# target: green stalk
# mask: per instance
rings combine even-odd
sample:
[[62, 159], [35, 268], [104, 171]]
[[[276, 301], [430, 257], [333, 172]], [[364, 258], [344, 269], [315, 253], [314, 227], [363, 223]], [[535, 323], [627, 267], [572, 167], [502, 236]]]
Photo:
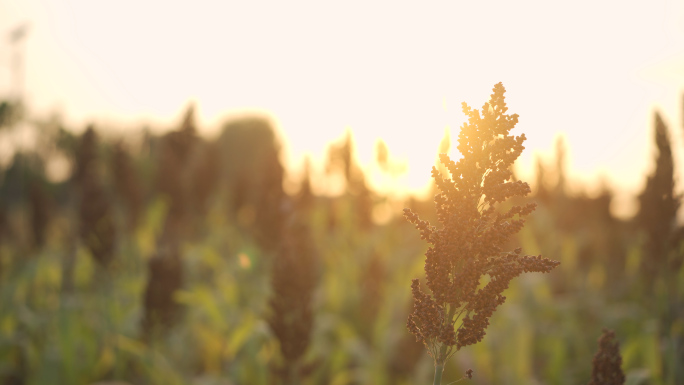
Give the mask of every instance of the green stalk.
[[[433, 385], [440, 385], [444, 368], [446, 362], [448, 346], [442, 343], [440, 350], [439, 355], [435, 360], [435, 374], [434, 378]], [[454, 315], [456, 310], [453, 306], [449, 306], [449, 310], [448, 315], [444, 322], [451, 324]]]
[[297, 361], [290, 363], [287, 368], [287, 374], [286, 384], [289, 385], [298, 385], [300, 384], [299, 377], [299, 363], [300, 362]]
[[442, 376], [444, 367], [444, 363], [440, 363], [435, 365], [435, 373], [434, 378], [433, 385], [440, 385], [441, 383]]

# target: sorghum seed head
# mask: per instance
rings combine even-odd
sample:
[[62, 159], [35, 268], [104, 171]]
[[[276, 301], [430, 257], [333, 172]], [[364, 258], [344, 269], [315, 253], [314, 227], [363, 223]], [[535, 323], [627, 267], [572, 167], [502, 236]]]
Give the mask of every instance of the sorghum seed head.
[[592, 373], [591, 379], [588, 385], [620, 385], [625, 383], [625, 376], [621, 368], [622, 360], [619, 350], [619, 343], [615, 340], [615, 333], [611, 330], [603, 329], [603, 333], [598, 341], [599, 345], [599, 349], [593, 358]]
[[[432, 295], [422, 293], [418, 279], [412, 281], [412, 291], [415, 305], [407, 323], [408, 328], [428, 349], [437, 361], [442, 361], [461, 348], [481, 341], [493, 312], [506, 300], [502, 294], [512, 279], [525, 272], [549, 272], [560, 263], [537, 256], [522, 256], [520, 249], [504, 253], [503, 248], [509, 238], [521, 230], [524, 224], [524, 218], [534, 210], [535, 205], [515, 206], [504, 212], [498, 211], [498, 204], [514, 197], [529, 195], [530, 188], [527, 183], [512, 180], [511, 167], [523, 150], [524, 134], [513, 136], [508, 134], [518, 121], [518, 115], [506, 115], [507, 108], [504, 99], [504, 88], [500, 82], [494, 88], [490, 101], [483, 106], [482, 113], [463, 104], [463, 111], [468, 117], [468, 122], [463, 125], [458, 137], [458, 149], [463, 156], [456, 163], [445, 154], [440, 154], [440, 160], [446, 170], [445, 176], [433, 166], [432, 174], [439, 192], [435, 198], [437, 217], [442, 225], [439, 229], [422, 220], [408, 208], [404, 210], [404, 216], [420, 230], [421, 238], [430, 243], [425, 260], [426, 283]], [[489, 282], [481, 288], [479, 283], [484, 276], [489, 276]], [[462, 325], [454, 324], [462, 316]], [[447, 353], [439, 348], [447, 346]]]

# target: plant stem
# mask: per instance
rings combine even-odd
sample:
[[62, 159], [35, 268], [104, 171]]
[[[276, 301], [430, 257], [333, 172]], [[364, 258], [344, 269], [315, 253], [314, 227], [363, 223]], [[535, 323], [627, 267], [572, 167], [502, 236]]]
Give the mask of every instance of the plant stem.
[[300, 381], [299, 380], [299, 362], [295, 361], [290, 363], [287, 368], [287, 375], [286, 384], [289, 385], [299, 385]]
[[444, 367], [444, 363], [440, 363], [435, 365], [435, 373], [434, 378], [433, 385], [440, 385], [441, 383], [442, 376]]

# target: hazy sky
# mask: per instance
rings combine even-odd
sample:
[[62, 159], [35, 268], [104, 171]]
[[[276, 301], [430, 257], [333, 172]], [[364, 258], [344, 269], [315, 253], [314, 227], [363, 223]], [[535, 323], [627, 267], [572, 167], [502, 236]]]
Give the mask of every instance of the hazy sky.
[[510, 111], [521, 115], [516, 133], [524, 132], [528, 138], [521, 166], [531, 166], [534, 152], [550, 153], [556, 134], [566, 134], [570, 147], [571, 177], [589, 181], [603, 175], [626, 196], [638, 190], [651, 166], [653, 109], [658, 105], [674, 134], [677, 146], [683, 147], [681, 110], [684, 79], [684, 3], [675, 1], [484, 2], [480, 1], [408, 2], [343, 1], [332, 5], [321, 2], [140, 1], [54, 0], [0, 0], [0, 96], [12, 94], [11, 48], [7, 37], [11, 29], [25, 21], [31, 22], [26, 44], [25, 90], [32, 112], [45, 114], [58, 108], [79, 130], [86, 121], [117, 123], [129, 130], [147, 122], [171, 129], [190, 100], [197, 101], [199, 120], [207, 134], [214, 132], [225, 117], [245, 109], [269, 112], [287, 138], [287, 158], [296, 165], [307, 151], [322, 159], [325, 145], [351, 127], [357, 140], [360, 160], [369, 164], [376, 139], [383, 138], [394, 156], [409, 163], [409, 173], [401, 183], [415, 189], [425, 185], [441, 137], [448, 126], [454, 139], [463, 120], [461, 101], [479, 109], [499, 80], [506, 86]]

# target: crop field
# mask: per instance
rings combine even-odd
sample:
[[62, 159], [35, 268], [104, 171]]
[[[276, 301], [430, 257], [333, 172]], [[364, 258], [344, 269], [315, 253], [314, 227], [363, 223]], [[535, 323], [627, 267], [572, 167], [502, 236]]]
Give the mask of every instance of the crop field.
[[[55, 123], [41, 123], [42, 141], [35, 151], [18, 153], [3, 171], [0, 184], [0, 385], [74, 384], [257, 385], [265, 384], [398, 385], [435, 383], [437, 358], [429, 355], [426, 346], [453, 347], [439, 374], [441, 383], [506, 384], [599, 384], [593, 367], [604, 328], [614, 332], [626, 384], [684, 384], [684, 230], [676, 220], [681, 198], [675, 191], [670, 130], [659, 116], [655, 118], [653, 171], [639, 197], [640, 210], [632, 219], [618, 219], [609, 211], [613, 193], [607, 189], [596, 195], [570, 193], [562, 167], [538, 166], [536, 180], [526, 180], [532, 191], [510, 194], [488, 213], [492, 215], [535, 202], [522, 227], [493, 242], [477, 231], [462, 237], [479, 222], [466, 222], [432, 246], [436, 250], [450, 242], [460, 251], [463, 244], [498, 244], [505, 253], [521, 247], [523, 255], [542, 256], [552, 262], [512, 279], [503, 292], [505, 300], [488, 319], [483, 339], [464, 334], [429, 337], [428, 310], [445, 317], [450, 292], [466, 293], [464, 288], [441, 291], [435, 282], [440, 278], [457, 288], [464, 265], [452, 261], [445, 279], [428, 271], [429, 244], [404, 214], [404, 207], [437, 228], [456, 226], [436, 210], [435, 200], [410, 197], [400, 201], [373, 191], [356, 159], [352, 135], [346, 134], [328, 148], [327, 173], [345, 181], [343, 194], [333, 196], [314, 193], [308, 172], [291, 192], [283, 189], [287, 172], [281, 164], [281, 146], [268, 117], [256, 115], [228, 120], [216, 138], [201, 137], [190, 108], [182, 121], [163, 135], [147, 134], [136, 141], [101, 134], [95, 126], [79, 133]], [[70, 164], [68, 177], [57, 183], [46, 178], [46, 158], [58, 153]], [[431, 196], [450, 190], [448, 202], [455, 202], [470, 166], [464, 159], [464, 175], [451, 191], [448, 182], [435, 182]], [[418, 278], [428, 305], [414, 307], [411, 281]], [[479, 290], [498, 279], [491, 269], [473, 282]], [[436, 173], [447, 178], [455, 171], [444, 160], [435, 164]], [[467, 314], [484, 314], [492, 304], [466, 305]], [[554, 164], [562, 165], [563, 143], [559, 142]], [[504, 116], [493, 100], [490, 115]], [[502, 175], [502, 181], [514, 182], [516, 175]], [[460, 211], [448, 211], [448, 218], [460, 217]], [[407, 325], [411, 313], [421, 322]], [[446, 251], [447, 258], [466, 258]], [[522, 135], [518, 127], [510, 135]]]

